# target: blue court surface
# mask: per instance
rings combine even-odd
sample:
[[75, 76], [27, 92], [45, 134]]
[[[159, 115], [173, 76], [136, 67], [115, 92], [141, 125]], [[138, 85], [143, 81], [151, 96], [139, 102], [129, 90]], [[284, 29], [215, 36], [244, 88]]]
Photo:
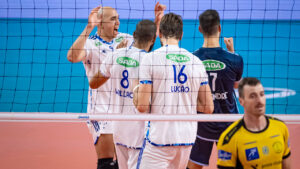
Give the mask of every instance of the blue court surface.
[[[88, 83], [82, 63], [71, 64], [66, 57], [69, 48], [84, 28], [87, 22], [87, 16], [76, 19], [72, 18], [47, 17], [51, 14], [54, 15], [55, 11], [50, 11], [46, 17], [36, 18], [25, 17], [7, 16], [13, 12], [3, 10], [0, 16], [0, 112], [86, 112], [88, 89]], [[233, 37], [235, 46], [236, 53], [240, 54], [244, 59], [244, 70], [243, 77], [250, 76], [260, 78], [266, 90], [267, 98], [267, 113], [272, 114], [300, 114], [300, 103], [298, 99], [300, 90], [300, 17], [292, 14], [290, 17], [280, 19], [281, 14], [274, 18], [265, 16], [261, 18], [259, 16], [255, 19], [236, 16], [230, 17], [222, 17], [222, 37]], [[184, 17], [184, 36], [180, 46], [192, 52], [201, 47], [203, 39], [198, 30], [198, 22], [197, 17], [192, 18]], [[121, 17], [121, 25], [119, 31], [132, 34], [139, 19], [125, 19]], [[156, 40], [155, 48], [160, 47], [159, 39]], [[222, 47], [226, 47], [221, 39], [220, 40]], [[299, 15], [299, 10], [293, 10]], [[147, 12], [154, 13], [147, 8]], [[31, 13], [24, 10], [24, 14]], [[244, 111], [240, 107], [241, 114]]]

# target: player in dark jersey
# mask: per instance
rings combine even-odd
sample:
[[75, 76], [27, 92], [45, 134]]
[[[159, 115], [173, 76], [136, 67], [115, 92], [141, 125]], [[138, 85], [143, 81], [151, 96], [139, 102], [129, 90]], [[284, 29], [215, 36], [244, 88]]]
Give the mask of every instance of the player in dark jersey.
[[[199, 27], [199, 31], [203, 34], [204, 40], [203, 47], [194, 52], [194, 53], [204, 64], [209, 77], [209, 85], [210, 85], [214, 101], [214, 114], [238, 114], [236, 99], [234, 88], [237, 88], [239, 80], [241, 79], [243, 71], [243, 60], [241, 56], [234, 53], [233, 40], [232, 38], [224, 38], [224, 41], [229, 52], [221, 48], [219, 43], [221, 30], [219, 13], [215, 10], [205, 10], [199, 17], [200, 26]], [[209, 166], [209, 160], [214, 142], [217, 142], [220, 135], [231, 123], [225, 122], [199, 122], [198, 125], [197, 138], [192, 149], [188, 167], [191, 169], [202, 169], [203, 166]]]

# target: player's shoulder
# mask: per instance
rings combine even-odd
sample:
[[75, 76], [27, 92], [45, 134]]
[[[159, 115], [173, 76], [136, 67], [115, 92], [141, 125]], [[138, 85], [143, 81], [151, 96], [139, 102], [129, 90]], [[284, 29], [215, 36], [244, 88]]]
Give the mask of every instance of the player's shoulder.
[[270, 124], [276, 126], [280, 128], [285, 127], [287, 127], [285, 123], [283, 123], [285, 122], [277, 118], [270, 116], [266, 116], [268, 119]]
[[240, 130], [243, 126], [244, 121], [242, 120], [244, 119], [239, 119], [241, 120], [236, 121], [229, 126], [221, 135], [219, 139], [220, 145], [222, 145], [222, 146], [227, 144], [231, 142], [233, 139], [238, 137], [238, 134]]
[[122, 40], [127, 39], [133, 39], [133, 36], [129, 34], [125, 33], [118, 33], [116, 37], [115, 39], [114, 37], [114, 39], [116, 43], [120, 43]]

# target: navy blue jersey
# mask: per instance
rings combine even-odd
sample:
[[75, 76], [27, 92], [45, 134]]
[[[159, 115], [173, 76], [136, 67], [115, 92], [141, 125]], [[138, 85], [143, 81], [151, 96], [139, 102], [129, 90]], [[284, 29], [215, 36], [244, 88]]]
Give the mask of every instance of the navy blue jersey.
[[[194, 52], [193, 54], [197, 56], [204, 63], [207, 73], [209, 77], [209, 83], [213, 95], [214, 103], [214, 114], [237, 114], [238, 110], [236, 100], [236, 96], [234, 90], [234, 83], [240, 80], [242, 76], [243, 70], [243, 60], [241, 56], [230, 52], [226, 51], [220, 47], [215, 48], [201, 48]], [[205, 122], [201, 122], [198, 126], [198, 135], [205, 138], [214, 139], [218, 139], [219, 135], [231, 124], [229, 123]]]

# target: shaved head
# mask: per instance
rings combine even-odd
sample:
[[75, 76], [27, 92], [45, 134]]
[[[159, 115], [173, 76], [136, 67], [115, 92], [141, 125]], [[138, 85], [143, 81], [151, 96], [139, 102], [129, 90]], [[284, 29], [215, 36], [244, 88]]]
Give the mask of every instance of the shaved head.
[[116, 10], [114, 8], [106, 6], [107, 7], [103, 7], [99, 9], [97, 17], [98, 16], [99, 18], [102, 14], [102, 18], [105, 18], [111, 16], [112, 13], [116, 12]]

